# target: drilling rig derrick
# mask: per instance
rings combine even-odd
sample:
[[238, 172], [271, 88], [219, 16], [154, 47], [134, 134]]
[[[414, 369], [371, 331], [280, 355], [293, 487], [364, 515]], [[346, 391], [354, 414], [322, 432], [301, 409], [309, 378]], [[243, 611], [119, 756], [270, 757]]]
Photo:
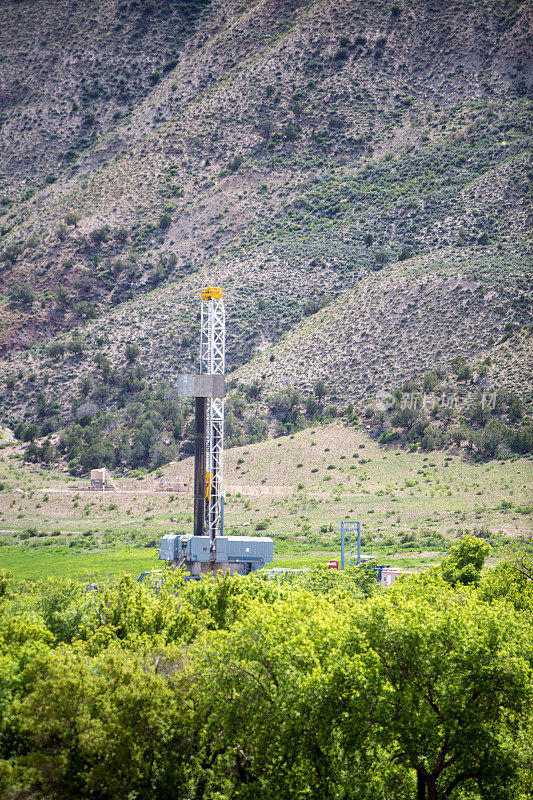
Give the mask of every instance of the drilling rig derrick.
[[193, 536], [169, 534], [162, 537], [159, 557], [177, 567], [185, 567], [191, 577], [198, 579], [202, 574], [219, 570], [247, 574], [273, 561], [273, 540], [267, 537], [240, 537], [224, 536], [224, 494], [223, 471], [225, 372], [225, 313], [222, 288], [207, 287], [201, 290], [200, 373], [195, 375], [180, 375], [178, 379], [178, 393], [180, 397], [193, 397], [195, 406], [194, 493], [194, 517]]
[[[203, 492], [205, 500], [204, 511], [204, 530], [212, 542], [219, 536], [223, 536], [223, 448], [224, 426], [224, 396], [217, 396], [214, 380], [210, 397], [196, 397], [196, 415], [202, 415], [202, 410], [198, 407], [203, 405], [204, 421], [200, 420], [200, 426], [205, 432], [205, 465], [202, 465], [205, 478], [202, 485], [201, 474], [198, 470], [198, 496], [195, 477], [195, 509], [197, 500]], [[202, 375], [213, 376], [225, 376], [225, 313], [221, 289], [217, 287], [208, 287], [200, 292], [201, 308], [200, 371]], [[198, 507], [198, 530], [200, 527], [200, 501]], [[201, 442], [197, 446], [198, 450]]]

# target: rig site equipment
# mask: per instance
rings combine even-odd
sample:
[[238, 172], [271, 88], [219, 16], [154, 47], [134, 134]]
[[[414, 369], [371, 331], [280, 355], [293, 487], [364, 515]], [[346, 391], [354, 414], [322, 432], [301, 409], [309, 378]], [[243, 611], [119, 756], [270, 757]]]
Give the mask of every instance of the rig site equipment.
[[178, 379], [178, 393], [180, 397], [193, 397], [195, 402], [194, 497], [194, 514], [193, 533], [189, 535], [168, 534], [162, 537], [159, 557], [176, 567], [184, 567], [194, 579], [204, 574], [221, 570], [234, 573], [248, 574], [273, 561], [273, 540], [267, 537], [244, 537], [224, 536], [224, 503], [223, 470], [225, 372], [225, 312], [223, 300], [223, 290], [219, 287], [207, 287], [201, 290], [200, 373], [195, 375], [180, 375]]

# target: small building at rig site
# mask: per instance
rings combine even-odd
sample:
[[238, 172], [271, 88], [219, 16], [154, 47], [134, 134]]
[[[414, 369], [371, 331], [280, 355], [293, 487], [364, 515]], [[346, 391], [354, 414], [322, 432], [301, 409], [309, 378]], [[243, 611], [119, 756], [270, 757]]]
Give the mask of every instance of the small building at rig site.
[[392, 586], [401, 575], [408, 574], [405, 571], [398, 568], [382, 567], [380, 573], [379, 582], [383, 587], [387, 587]]
[[117, 491], [117, 486], [111, 474], [107, 468], [103, 467], [98, 469], [92, 469], [90, 473], [90, 489], [97, 491]]

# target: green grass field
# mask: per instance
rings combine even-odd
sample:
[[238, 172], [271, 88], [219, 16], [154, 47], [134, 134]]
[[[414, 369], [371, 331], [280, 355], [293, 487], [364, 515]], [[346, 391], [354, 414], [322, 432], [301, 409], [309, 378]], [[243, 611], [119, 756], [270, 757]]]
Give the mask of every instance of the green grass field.
[[[305, 430], [290, 436], [226, 451], [225, 463], [227, 499], [225, 511], [226, 533], [233, 535], [271, 536], [275, 543], [275, 566], [302, 567], [340, 557], [340, 535], [335, 529], [343, 519], [362, 521], [363, 553], [375, 555], [380, 562], [419, 570], [439, 561], [452, 542], [469, 531], [490, 541], [495, 559], [518, 547], [532, 548], [531, 493], [533, 459], [470, 463], [458, 454], [382, 449], [362, 431], [336, 423]], [[191, 459], [140, 479], [119, 479], [120, 491], [106, 494], [78, 490], [87, 480], [74, 479], [64, 473], [23, 464], [19, 457], [0, 458], [0, 567], [11, 569], [18, 578], [126, 571], [134, 575], [159, 566], [156, 553], [162, 533], [188, 533], [192, 525], [192, 495], [153, 492], [157, 475], [179, 474], [191, 477]]]
[[99, 574], [105, 576], [124, 571], [136, 577], [146, 570], [157, 568], [160, 564], [154, 550], [140, 549], [114, 548], [100, 552], [82, 551], [76, 552], [64, 547], [29, 548], [14, 545], [1, 548], [0, 561], [2, 567], [12, 572], [17, 579], [36, 579], [46, 577], [75, 576]]
[[[156, 551], [146, 549], [114, 548], [100, 552], [82, 551], [76, 552], [64, 547], [31, 548], [16, 545], [3, 547], [0, 553], [0, 567], [11, 571], [18, 580], [28, 579], [33, 580], [46, 577], [71, 576], [107, 576], [121, 572], [137, 577], [144, 571], [161, 568], [162, 562], [158, 560]], [[312, 553], [308, 555], [286, 554], [275, 558], [273, 566], [297, 568], [306, 567], [316, 563], [325, 563], [331, 558], [339, 558], [339, 553], [332, 552]]]

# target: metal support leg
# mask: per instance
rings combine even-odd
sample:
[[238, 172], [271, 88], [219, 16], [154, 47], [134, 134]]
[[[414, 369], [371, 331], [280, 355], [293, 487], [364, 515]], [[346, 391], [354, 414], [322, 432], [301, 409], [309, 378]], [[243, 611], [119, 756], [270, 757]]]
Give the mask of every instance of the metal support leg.
[[[341, 521], [340, 526], [334, 529], [341, 532], [341, 570], [345, 569], [346, 558], [348, 561], [348, 565], [352, 566], [355, 559], [355, 552], [357, 552], [357, 564], [361, 564], [361, 525], [359, 521], [355, 522]], [[357, 542], [354, 540], [357, 536]]]

